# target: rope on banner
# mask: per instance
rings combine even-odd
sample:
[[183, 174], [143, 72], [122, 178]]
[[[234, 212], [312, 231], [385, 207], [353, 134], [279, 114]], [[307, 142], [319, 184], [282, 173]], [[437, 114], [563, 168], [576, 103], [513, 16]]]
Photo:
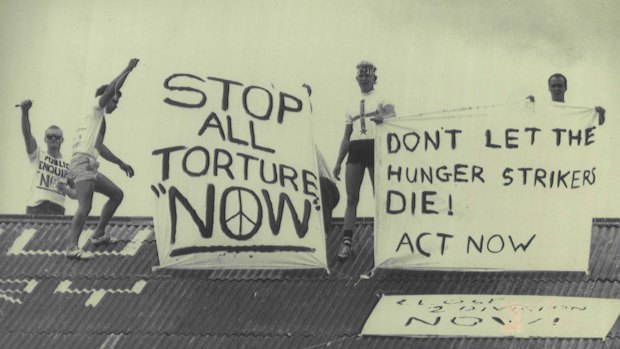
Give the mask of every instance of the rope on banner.
[[399, 115], [398, 118], [417, 117], [423, 117], [432, 115], [436, 114], [457, 112], [468, 111], [483, 110], [487, 109], [504, 107], [517, 105], [523, 103], [517, 101], [505, 102], [507, 103], [489, 105], [479, 106], [472, 106], [464, 107], [453, 109], [445, 109], [436, 111], [419, 113], [415, 114], [407, 115], [403, 116]]

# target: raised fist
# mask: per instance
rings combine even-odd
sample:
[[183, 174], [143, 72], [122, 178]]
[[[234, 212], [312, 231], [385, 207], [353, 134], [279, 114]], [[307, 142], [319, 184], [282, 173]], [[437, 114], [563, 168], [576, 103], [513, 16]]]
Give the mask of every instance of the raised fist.
[[32, 101], [28, 99], [23, 101], [19, 104], [15, 106], [17, 107], [21, 107], [22, 110], [27, 111], [32, 107]]
[[139, 59], [135, 58], [133, 58], [129, 61], [128, 68], [131, 69], [132, 69], [136, 67], [138, 62], [139, 62]]

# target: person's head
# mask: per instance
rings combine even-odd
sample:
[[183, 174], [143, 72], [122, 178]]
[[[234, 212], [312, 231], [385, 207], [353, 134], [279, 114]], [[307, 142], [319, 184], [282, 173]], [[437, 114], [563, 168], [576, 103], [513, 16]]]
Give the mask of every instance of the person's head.
[[48, 152], [59, 151], [62, 143], [64, 139], [62, 130], [56, 125], [52, 125], [46, 129], [45, 134], [45, 142], [48, 148]]
[[357, 66], [357, 74], [356, 79], [359, 85], [362, 92], [364, 93], [372, 91], [377, 80], [377, 78], [375, 74], [376, 68], [373, 64], [367, 61], [361, 61]]
[[[107, 114], [109, 114], [113, 112], [117, 107], [119, 101], [122, 94], [120, 90], [119, 90], [112, 96], [105, 107], [105, 110]], [[103, 94], [108, 86], [109, 85], [103, 85], [97, 89], [96, 93], [96, 97], [103, 95]]]
[[565, 76], [561, 74], [557, 73], [550, 76], [548, 80], [548, 87], [552, 97], [552, 101], [557, 102], [564, 102], [564, 96], [567, 89], [567, 80]]
[[121, 96], [123, 96], [122, 95], [121, 91], [117, 91], [112, 97], [106, 106], [106, 113], [110, 114], [111, 113], [116, 109]]

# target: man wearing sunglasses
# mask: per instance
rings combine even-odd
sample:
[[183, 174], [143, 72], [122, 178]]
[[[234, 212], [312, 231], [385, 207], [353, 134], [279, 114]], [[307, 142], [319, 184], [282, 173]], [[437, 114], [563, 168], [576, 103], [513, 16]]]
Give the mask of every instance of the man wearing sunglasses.
[[92, 253], [86, 252], [79, 248], [78, 242], [87, 217], [90, 212], [94, 192], [100, 193], [108, 197], [108, 201], [104, 204], [98, 224], [90, 241], [94, 247], [104, 244], [108, 244], [113, 241], [105, 232], [106, 226], [123, 199], [123, 191], [104, 175], [98, 172], [99, 163], [96, 161], [99, 155], [106, 160], [118, 165], [125, 172], [128, 177], [132, 177], [134, 172], [131, 166], [125, 163], [113, 154], [103, 143], [106, 129], [105, 115], [110, 114], [116, 109], [121, 96], [120, 90], [129, 74], [138, 63], [138, 59], [131, 59], [127, 67], [109, 84], [101, 86], [95, 93], [95, 97], [99, 97], [89, 113], [85, 115], [77, 129], [73, 146], [73, 156], [70, 163], [68, 177], [74, 184], [78, 202], [78, 207], [72, 221], [71, 229], [65, 253], [68, 258], [87, 259], [94, 257]]
[[32, 106], [32, 100], [26, 100], [15, 106], [21, 108], [21, 117], [22, 131], [26, 146], [26, 150], [33, 169], [33, 175], [26, 210], [26, 214], [33, 215], [63, 215], [65, 211], [64, 205], [65, 199], [65, 194], [75, 199], [75, 192], [66, 185], [67, 181], [68, 163], [64, 161], [60, 150], [63, 140], [63, 135], [62, 131], [58, 126], [52, 125], [45, 132], [45, 136], [44, 140], [47, 146], [46, 151], [38, 147], [37, 143], [31, 132], [29, 117], [29, 111]]

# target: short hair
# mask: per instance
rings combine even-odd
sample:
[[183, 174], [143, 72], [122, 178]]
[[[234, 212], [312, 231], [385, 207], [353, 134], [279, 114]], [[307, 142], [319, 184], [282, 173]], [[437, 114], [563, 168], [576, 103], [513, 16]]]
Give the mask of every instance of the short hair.
[[561, 78], [563, 79], [565, 84], [565, 88], [567, 89], [567, 78], [563, 75], [559, 73], [556, 73], [552, 75], [548, 78], [548, 86], [550, 85], [551, 79], [556, 78]]
[[47, 132], [50, 130], [56, 129], [60, 131], [62, 133], [63, 133], [62, 129], [58, 126], [56, 125], [52, 125], [48, 127], [45, 131], [44, 135], [47, 136]]

